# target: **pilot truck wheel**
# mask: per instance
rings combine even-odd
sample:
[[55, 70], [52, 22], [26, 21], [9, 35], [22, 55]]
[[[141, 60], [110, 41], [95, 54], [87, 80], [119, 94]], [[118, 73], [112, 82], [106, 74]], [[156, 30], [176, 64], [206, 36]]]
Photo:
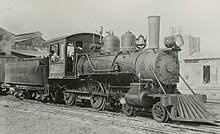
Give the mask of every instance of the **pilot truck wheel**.
[[166, 107], [162, 106], [160, 102], [157, 102], [157, 103], [153, 105], [152, 111], [153, 117], [156, 121], [162, 123], [162, 122], [166, 122], [168, 119], [168, 113]]
[[127, 116], [133, 116], [134, 112], [134, 110], [133, 106], [132, 106], [128, 104], [122, 104], [122, 109], [123, 113]]

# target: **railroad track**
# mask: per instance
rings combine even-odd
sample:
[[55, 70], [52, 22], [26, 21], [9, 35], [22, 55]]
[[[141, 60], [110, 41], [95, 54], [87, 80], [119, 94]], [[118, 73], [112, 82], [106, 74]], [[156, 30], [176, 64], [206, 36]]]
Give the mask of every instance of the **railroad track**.
[[[179, 134], [186, 133], [207, 133], [216, 134], [220, 133], [220, 128], [218, 127], [208, 126], [204, 126], [204, 125], [196, 127], [183, 125], [179, 125], [163, 123], [156, 123], [155, 121], [148, 118], [136, 117], [127, 117], [122, 114], [118, 113], [115, 113], [107, 111], [97, 111], [93, 109], [88, 108], [76, 107], [68, 107], [64, 105], [58, 104], [43, 104], [35, 101], [29, 100], [21, 101], [11, 100], [7, 100], [7, 102], [5, 103], [0, 102], [0, 107], [7, 107], [7, 106], [11, 107], [15, 110], [25, 112], [29, 112], [35, 114], [43, 114], [48, 115], [59, 116], [65, 118], [74, 118], [72, 117], [79, 118], [85, 120], [89, 120], [110, 124], [117, 125], [125, 127], [133, 128], [139, 130], [143, 130], [151, 132], [160, 133], [175, 133]], [[33, 108], [33, 104], [34, 102], [34, 106]]]

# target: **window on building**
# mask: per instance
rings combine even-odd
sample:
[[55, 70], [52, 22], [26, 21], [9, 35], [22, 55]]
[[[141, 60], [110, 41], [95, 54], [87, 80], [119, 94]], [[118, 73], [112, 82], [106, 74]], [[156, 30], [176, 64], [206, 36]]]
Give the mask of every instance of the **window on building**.
[[210, 65], [207, 65], [203, 66], [203, 84], [207, 84], [210, 83]]

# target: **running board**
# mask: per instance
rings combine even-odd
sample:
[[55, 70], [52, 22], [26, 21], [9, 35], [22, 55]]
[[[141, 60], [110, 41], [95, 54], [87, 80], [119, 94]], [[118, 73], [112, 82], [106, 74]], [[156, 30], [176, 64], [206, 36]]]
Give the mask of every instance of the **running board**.
[[167, 107], [168, 110], [169, 108], [169, 106], [172, 106], [170, 110], [167, 111], [169, 111], [169, 116], [172, 120], [177, 121], [197, 122], [208, 123], [214, 123], [215, 121], [212, 115], [206, 110], [203, 100], [203, 95], [191, 95], [173, 94], [165, 95], [153, 95], [154, 97], [158, 97], [162, 98], [160, 100], [162, 105]]

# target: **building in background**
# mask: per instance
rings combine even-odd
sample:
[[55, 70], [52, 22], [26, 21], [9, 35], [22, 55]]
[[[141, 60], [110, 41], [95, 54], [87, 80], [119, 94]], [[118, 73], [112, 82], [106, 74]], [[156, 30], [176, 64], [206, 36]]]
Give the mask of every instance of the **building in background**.
[[183, 35], [184, 43], [184, 45], [180, 48], [182, 49], [179, 53], [180, 70], [180, 74], [183, 75], [185, 74], [185, 64], [184, 60], [190, 56], [196, 53], [200, 52], [200, 38], [198, 37], [194, 37], [190, 35]]
[[[180, 70], [180, 74], [194, 91], [195, 93], [202, 94], [206, 94], [209, 102], [210, 101], [220, 102], [220, 70], [220, 53], [218, 52], [201, 52], [200, 49], [200, 38], [189, 35], [182, 35], [184, 40], [184, 45], [180, 48], [182, 49], [179, 53]], [[187, 94], [191, 94], [191, 92], [183, 81], [180, 78], [180, 81], [178, 85], [178, 88], [182, 93]], [[171, 32], [172, 35], [179, 34], [181, 34], [181, 30], [172, 29]]]
[[11, 49], [12, 47], [15, 43], [15, 35], [12, 33], [2, 28], [0, 28], [0, 55], [11, 55]]
[[188, 83], [193, 86], [196, 87], [216, 87], [220, 88], [220, 79], [217, 78], [220, 78], [220, 72], [217, 71], [220, 70], [220, 53], [218, 52], [201, 52], [192, 55], [189, 57], [185, 59], [185, 77]]
[[[182, 35], [181, 30], [181, 28], [171, 28], [171, 32], [169, 33], [173, 36], [174, 35], [181, 35], [183, 36], [184, 44], [181, 48], [182, 49], [179, 53], [179, 60], [180, 62], [183, 66], [184, 68], [184, 59], [195, 53], [201, 52], [200, 51], [200, 37], [195, 37], [191, 35]], [[183, 71], [183, 68], [181, 68], [182, 70]], [[181, 72], [183, 73], [185, 72]]]
[[45, 47], [42, 43], [45, 41], [42, 37], [42, 32], [41, 34], [38, 30], [37, 32], [15, 35], [15, 44], [11, 47], [14, 49], [19, 50], [23, 50], [38, 51], [42, 52], [43, 51], [47, 51], [46, 46]]
[[220, 101], [220, 70], [220, 53], [218, 52], [200, 52], [192, 55], [185, 59], [185, 79], [190, 86], [191, 84], [192, 89], [193, 89], [198, 93], [206, 94], [207, 95], [209, 100], [216, 101]]
[[28, 33], [16, 35], [2, 28], [0, 28], [0, 55], [12, 55], [17, 57], [26, 58], [32, 57], [47, 56], [49, 55], [48, 50], [48, 46], [42, 43], [45, 41], [42, 37], [42, 35], [39, 31], [31, 33]]
[[[180, 72], [179, 72], [181, 76], [183, 76], [184, 79], [186, 79], [185, 71], [186, 73], [187, 69], [186, 71], [185, 61], [184, 60], [190, 56], [196, 53], [199, 53], [200, 51], [200, 39], [199, 37], [195, 37], [191, 35], [182, 35], [183, 36], [184, 44], [181, 48], [181, 50], [178, 55], [179, 57], [180, 68]], [[175, 35], [177, 34], [181, 35], [181, 29], [182, 28], [177, 29], [179, 28], [172, 28], [171, 31], [171, 35]], [[178, 86], [178, 87], [180, 90], [184, 90], [186, 89], [186, 85], [185, 84], [182, 80], [181, 78], [179, 83]]]

